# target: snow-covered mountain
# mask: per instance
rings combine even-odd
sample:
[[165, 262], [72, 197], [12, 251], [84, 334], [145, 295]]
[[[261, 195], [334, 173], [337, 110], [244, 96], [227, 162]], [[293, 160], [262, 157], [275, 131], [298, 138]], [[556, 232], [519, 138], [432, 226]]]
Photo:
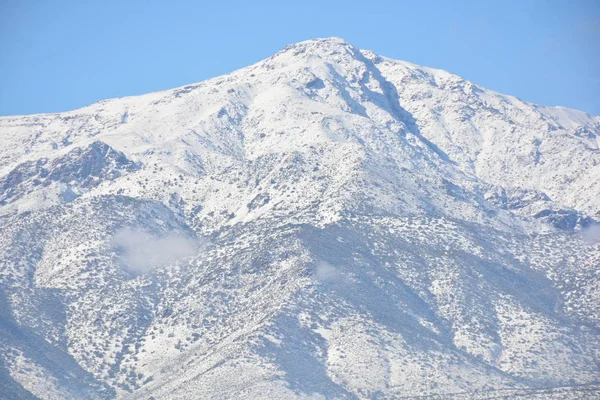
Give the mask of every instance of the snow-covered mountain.
[[450, 73], [385, 58], [333, 37], [292, 44], [268, 59], [224, 76], [168, 91], [105, 101], [67, 113], [0, 118], [0, 397], [13, 399], [114, 398], [132, 399], [263, 398], [407, 398], [424, 395], [436, 399], [495, 398], [600, 398], [600, 228], [600, 117], [565, 108], [538, 106], [482, 88]]

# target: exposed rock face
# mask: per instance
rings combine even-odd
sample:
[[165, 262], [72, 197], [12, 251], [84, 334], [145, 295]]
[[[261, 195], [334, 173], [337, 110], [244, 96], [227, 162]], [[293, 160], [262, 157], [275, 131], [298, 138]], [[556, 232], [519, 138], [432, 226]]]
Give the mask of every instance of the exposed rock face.
[[55, 184], [63, 184], [65, 188], [63, 199], [70, 202], [80, 193], [95, 187], [105, 181], [112, 181], [120, 177], [125, 173], [134, 171], [139, 168], [131, 161], [127, 159], [123, 153], [116, 151], [106, 144], [99, 141], [95, 141], [84, 148], [76, 147], [64, 155], [50, 161], [46, 158], [41, 158], [35, 161], [29, 161], [19, 164], [0, 180], [0, 204], [5, 205], [23, 198], [28, 194]]

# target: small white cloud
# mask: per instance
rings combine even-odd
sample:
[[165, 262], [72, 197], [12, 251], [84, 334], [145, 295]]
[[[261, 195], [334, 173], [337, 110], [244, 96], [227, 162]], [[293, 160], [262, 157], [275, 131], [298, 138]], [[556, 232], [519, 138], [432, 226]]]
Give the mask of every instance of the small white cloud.
[[124, 228], [115, 234], [111, 240], [111, 247], [120, 253], [124, 262], [126, 270], [133, 274], [138, 275], [158, 267], [164, 266], [178, 261], [184, 258], [197, 255], [202, 243], [199, 240], [182, 235], [178, 233], [172, 233], [158, 237], [155, 237], [146, 232], [129, 228]]
[[338, 269], [331, 265], [325, 262], [321, 261], [316, 264], [315, 275], [318, 281], [323, 283], [330, 282], [337, 282], [341, 281], [344, 277]]
[[593, 224], [584, 229], [580, 232], [581, 237], [587, 242], [592, 244], [599, 243], [600, 241], [600, 224]]

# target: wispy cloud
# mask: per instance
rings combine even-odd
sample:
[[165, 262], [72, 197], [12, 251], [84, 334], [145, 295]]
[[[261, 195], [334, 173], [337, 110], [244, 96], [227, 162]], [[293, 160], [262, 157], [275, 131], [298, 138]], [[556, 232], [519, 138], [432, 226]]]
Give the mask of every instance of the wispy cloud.
[[318, 282], [327, 286], [332, 285], [339, 288], [347, 285], [351, 284], [351, 280], [346, 274], [339, 266], [335, 266], [328, 263], [324, 261], [317, 261], [315, 268], [315, 277]]
[[178, 233], [171, 233], [157, 237], [143, 231], [130, 228], [124, 228], [115, 234], [111, 240], [111, 247], [117, 251], [121, 256], [126, 270], [132, 274], [138, 275], [159, 267], [165, 266], [178, 261], [187, 257], [194, 256], [198, 253], [204, 242]]
[[600, 224], [593, 224], [586, 228], [581, 231], [580, 233], [583, 239], [587, 242], [592, 244], [599, 243], [600, 241]]
[[323, 261], [317, 263], [315, 271], [315, 275], [318, 281], [323, 282], [336, 282], [340, 280], [342, 276], [338, 269], [331, 265]]

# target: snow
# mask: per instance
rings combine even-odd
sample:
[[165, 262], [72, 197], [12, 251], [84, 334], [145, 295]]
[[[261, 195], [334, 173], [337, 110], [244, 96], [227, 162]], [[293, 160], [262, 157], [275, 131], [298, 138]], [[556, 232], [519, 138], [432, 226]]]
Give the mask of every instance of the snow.
[[[80, 398], [82, 393], [101, 398], [398, 398], [421, 395], [436, 398], [553, 398], [598, 394], [600, 339], [600, 246], [584, 236], [600, 215], [600, 118], [564, 108], [535, 105], [485, 89], [450, 73], [376, 55], [335, 37], [296, 43], [261, 62], [217, 78], [171, 90], [104, 101], [71, 112], [0, 118], [0, 324], [0, 387], [45, 398]], [[136, 232], [144, 240], [123, 241], [123, 232]], [[143, 255], [158, 260], [146, 268]]]

